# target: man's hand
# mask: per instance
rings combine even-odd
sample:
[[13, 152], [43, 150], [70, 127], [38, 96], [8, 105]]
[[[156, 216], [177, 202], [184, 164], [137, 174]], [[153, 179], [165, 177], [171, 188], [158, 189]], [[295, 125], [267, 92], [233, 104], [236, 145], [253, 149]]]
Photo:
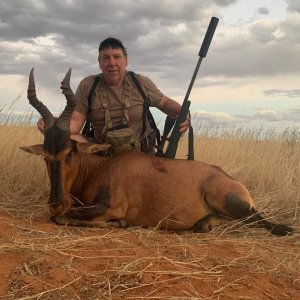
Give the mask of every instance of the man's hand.
[[181, 134], [183, 136], [185, 132], [186, 132], [190, 125], [191, 119], [190, 113], [188, 113], [186, 120], [182, 123], [180, 124], [179, 131]]
[[[166, 114], [172, 117], [176, 118], [179, 112], [180, 112], [181, 106], [179, 103], [174, 100], [167, 97], [168, 96], [163, 95], [161, 100], [158, 106], [156, 107]], [[190, 125], [191, 118], [190, 114], [188, 114], [186, 119], [187, 120], [180, 124], [179, 132], [181, 133], [182, 136], [186, 132]]]
[[[82, 128], [85, 121], [85, 116], [82, 114], [75, 111], [74, 110], [70, 123], [70, 134], [75, 136], [75, 135], [79, 134]], [[44, 135], [45, 128], [45, 124], [43, 118], [40, 118], [37, 123], [37, 127], [40, 132]]]

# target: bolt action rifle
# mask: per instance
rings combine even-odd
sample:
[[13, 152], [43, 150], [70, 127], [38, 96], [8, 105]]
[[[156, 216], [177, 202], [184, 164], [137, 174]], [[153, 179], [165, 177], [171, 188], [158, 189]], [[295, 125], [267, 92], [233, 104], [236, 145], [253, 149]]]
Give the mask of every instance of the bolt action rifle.
[[[218, 23], [219, 19], [215, 17], [212, 17], [209, 24], [208, 28], [203, 41], [198, 55], [199, 57], [196, 67], [189, 86], [181, 107], [181, 109], [176, 119], [169, 116], [166, 119], [163, 135], [162, 136], [160, 145], [158, 147], [157, 156], [162, 156], [168, 158], [175, 158], [179, 140], [181, 136], [179, 130], [180, 124], [185, 121], [189, 112], [189, 108], [191, 103], [188, 99], [191, 91], [199, 69], [203, 58], [206, 57], [211, 42]], [[188, 160], [194, 160], [193, 134], [193, 129], [190, 124], [189, 131], [189, 139]], [[165, 153], [163, 153], [164, 145], [167, 140], [169, 143]], [[172, 132], [169, 138], [167, 137], [173, 126]]]

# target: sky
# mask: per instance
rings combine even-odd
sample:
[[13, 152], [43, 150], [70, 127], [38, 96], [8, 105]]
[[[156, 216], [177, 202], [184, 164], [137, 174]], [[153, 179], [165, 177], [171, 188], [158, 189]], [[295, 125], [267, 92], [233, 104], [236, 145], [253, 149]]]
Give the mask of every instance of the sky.
[[[198, 53], [212, 15], [220, 19], [207, 55], [203, 60], [190, 96], [191, 103], [191, 113], [195, 121], [223, 124], [230, 126], [260, 127], [280, 129], [300, 127], [300, 0], [153, 0], [112, 0], [108, 1], [94, 0], [0, 0], [0, 113], [22, 113], [34, 110], [28, 104], [26, 93], [30, 69], [34, 66], [37, 94], [39, 99], [55, 113], [61, 111], [66, 102], [60, 91], [60, 83], [68, 69], [72, 68], [71, 88], [75, 91], [80, 80], [86, 76], [99, 73], [97, 57], [99, 42], [109, 36], [113, 36], [122, 40], [129, 53], [129, 69], [149, 77], [165, 95], [181, 103], [184, 98], [198, 60]], [[153, 112], [158, 119], [162, 116], [158, 112]]]

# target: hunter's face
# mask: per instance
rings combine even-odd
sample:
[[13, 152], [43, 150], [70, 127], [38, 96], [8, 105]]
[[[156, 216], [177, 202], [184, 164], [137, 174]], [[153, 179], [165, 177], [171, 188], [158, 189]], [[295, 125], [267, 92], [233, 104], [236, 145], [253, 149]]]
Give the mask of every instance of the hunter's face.
[[99, 59], [99, 65], [105, 79], [109, 85], [116, 86], [118, 87], [121, 86], [124, 79], [126, 69], [128, 61], [127, 62], [127, 57], [124, 53], [122, 49], [119, 49], [107, 48], [100, 51], [98, 61]]

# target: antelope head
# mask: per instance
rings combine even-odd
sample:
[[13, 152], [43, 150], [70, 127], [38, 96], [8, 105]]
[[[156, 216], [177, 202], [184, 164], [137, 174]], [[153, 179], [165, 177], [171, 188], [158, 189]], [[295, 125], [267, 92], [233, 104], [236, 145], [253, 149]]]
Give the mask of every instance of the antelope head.
[[64, 216], [72, 206], [72, 201], [70, 195], [71, 188], [80, 170], [80, 165], [79, 160], [74, 158], [82, 152], [91, 153], [105, 150], [111, 146], [106, 144], [78, 143], [70, 139], [70, 125], [71, 119], [76, 103], [75, 97], [70, 86], [71, 68], [67, 73], [61, 84], [62, 93], [66, 96], [67, 103], [64, 110], [58, 118], [55, 118], [46, 106], [37, 98], [33, 70], [33, 68], [30, 73], [27, 94], [30, 104], [40, 113], [44, 121], [45, 126], [44, 133], [44, 143], [25, 147], [19, 147], [23, 150], [32, 154], [38, 155], [43, 157], [46, 163], [51, 187], [49, 200], [48, 202], [51, 214], [55, 216]]
[[53, 215], [64, 215], [71, 206], [70, 189], [72, 184], [68, 172], [70, 173], [70, 161], [75, 151], [76, 153], [76, 145], [70, 138], [70, 125], [71, 117], [75, 107], [76, 101], [70, 85], [71, 68], [67, 73], [61, 84], [62, 93], [66, 96], [67, 103], [64, 110], [58, 118], [55, 118], [46, 106], [37, 98], [35, 84], [33, 68], [29, 76], [29, 83], [27, 93], [27, 97], [30, 103], [41, 115], [45, 123], [44, 138], [44, 142], [45, 143], [26, 147], [19, 147], [23, 150], [30, 153], [42, 156], [46, 163], [50, 181], [51, 188], [49, 202], [48, 202], [50, 210]]

